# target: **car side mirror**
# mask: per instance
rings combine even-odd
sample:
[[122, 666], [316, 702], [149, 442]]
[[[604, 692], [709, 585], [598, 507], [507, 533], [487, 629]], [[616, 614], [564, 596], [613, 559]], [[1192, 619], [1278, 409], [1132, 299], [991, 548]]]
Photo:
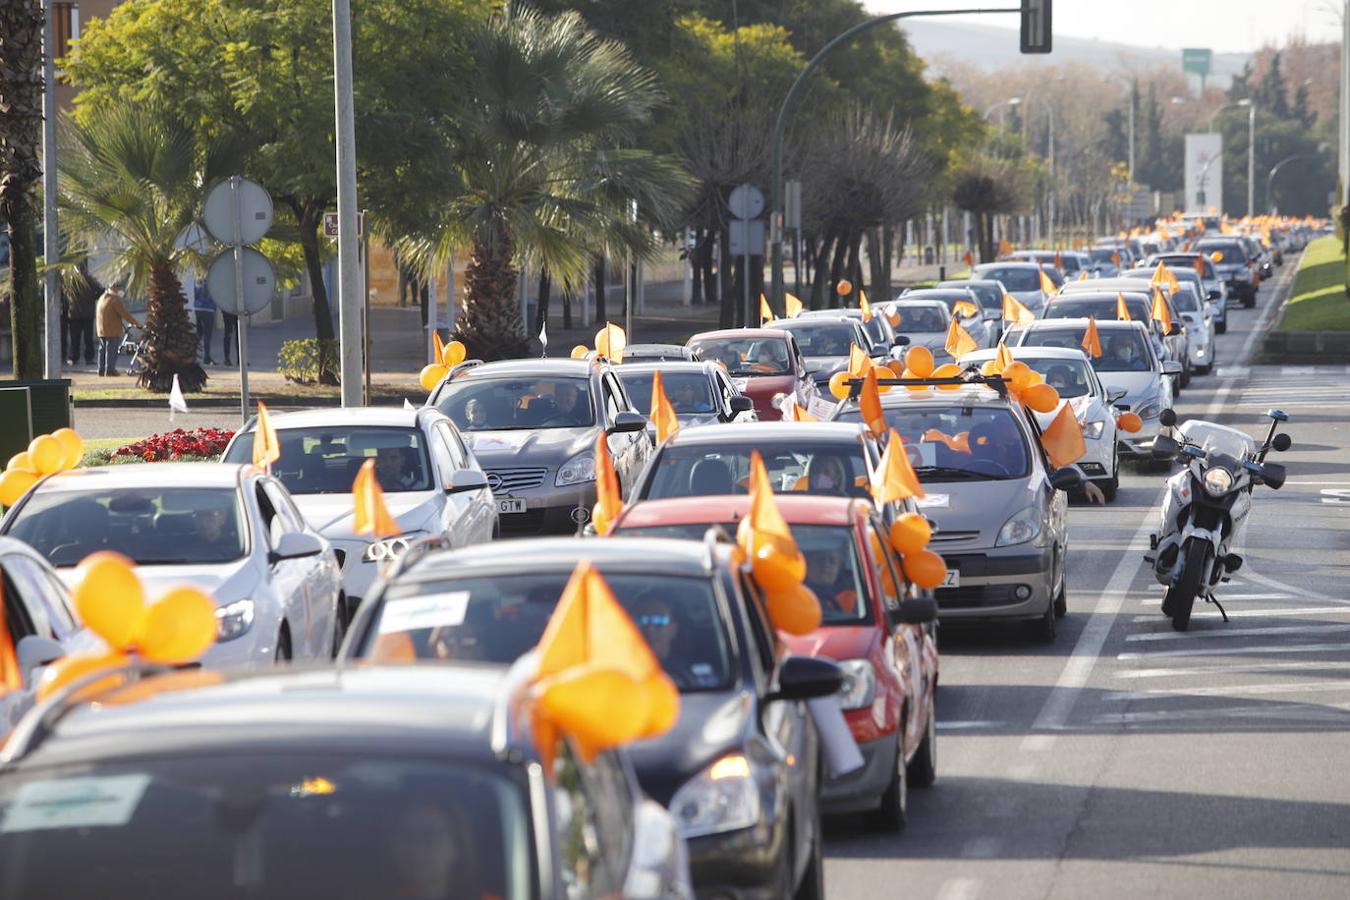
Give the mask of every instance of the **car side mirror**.
[[607, 434], [641, 432], [647, 428], [647, 419], [640, 414], [630, 411], [619, 411], [613, 421], [606, 430]]
[[1284, 452], [1290, 449], [1292, 445], [1292, 441], [1289, 435], [1285, 433], [1281, 433], [1274, 436], [1271, 443], [1271, 448], [1279, 452]]
[[1168, 330], [1167, 335], [1172, 336], [1178, 335], [1182, 333], [1182, 325], [1177, 322], [1172, 322]]
[[1123, 389], [1108, 391], [1108, 403], [1115, 404], [1126, 396], [1128, 392]]
[[1082, 484], [1082, 474], [1077, 469], [1070, 467], [1062, 467], [1051, 473], [1049, 477], [1049, 482], [1056, 490], [1069, 491], [1078, 489]]
[[1207, 298], [1212, 301], [1217, 301], [1221, 299], [1222, 295], [1220, 291], [1216, 289], [1207, 291]]
[[892, 343], [892, 347], [901, 347], [909, 345], [911, 341], [910, 337], [906, 335], [896, 335]]
[[928, 591], [918, 595], [905, 598], [897, 608], [891, 608], [887, 610], [887, 620], [892, 629], [897, 628], [902, 625], [924, 625], [935, 621], [938, 616], [938, 606], [935, 598]]
[[1173, 360], [1164, 360], [1162, 364], [1162, 371], [1164, 375], [1178, 376], [1183, 373], [1183, 367], [1180, 362]]
[[752, 398], [742, 395], [735, 395], [730, 400], [730, 409], [733, 414], [743, 414], [754, 410], [754, 404]]
[[445, 487], [445, 494], [454, 494], [482, 490], [488, 488], [486, 475], [477, 469], [457, 469], [452, 473], [449, 481]]
[[288, 532], [281, 535], [276, 546], [270, 554], [268, 559], [272, 562], [320, 555], [324, 549], [324, 542], [317, 536], [304, 532]]
[[1159, 435], [1154, 438], [1151, 452], [1155, 459], [1163, 460], [1173, 458], [1179, 453], [1180, 445], [1177, 441], [1169, 436], [1163, 435]]
[[21, 673], [29, 687], [34, 684], [36, 670], [57, 660], [65, 655], [65, 650], [60, 643], [48, 637], [36, 635], [29, 635], [20, 639], [14, 648]]
[[1174, 409], [1166, 408], [1159, 412], [1160, 424], [1166, 427], [1172, 427], [1176, 425], [1177, 417]]
[[843, 672], [835, 662], [821, 658], [793, 655], [783, 661], [779, 671], [778, 689], [769, 695], [768, 700], [787, 700], [791, 701], [806, 700], [833, 695], [839, 691], [843, 684]]

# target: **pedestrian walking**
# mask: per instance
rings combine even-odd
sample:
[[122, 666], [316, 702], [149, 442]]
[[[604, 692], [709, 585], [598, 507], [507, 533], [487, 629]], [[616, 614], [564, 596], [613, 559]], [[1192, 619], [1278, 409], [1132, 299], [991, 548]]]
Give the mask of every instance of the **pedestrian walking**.
[[102, 288], [98, 281], [82, 269], [75, 279], [70, 298], [70, 326], [71, 336], [68, 361], [72, 365], [79, 365], [82, 356], [84, 364], [91, 365], [95, 363], [96, 347], [94, 337], [94, 321], [98, 301]]
[[116, 369], [116, 358], [123, 331], [124, 322], [140, 329], [140, 324], [126, 309], [124, 302], [124, 286], [120, 281], [115, 283], [99, 297], [96, 307], [97, 333], [99, 340], [97, 359], [99, 376], [114, 376], [119, 374]]
[[228, 366], [233, 365], [231, 358], [231, 345], [237, 345], [239, 321], [238, 316], [222, 311], [224, 323], [223, 343], [224, 357], [224, 365]]
[[214, 365], [210, 348], [213, 335], [217, 307], [208, 292], [204, 282], [198, 281], [194, 290], [194, 303], [195, 318], [198, 340], [203, 356], [203, 365]]

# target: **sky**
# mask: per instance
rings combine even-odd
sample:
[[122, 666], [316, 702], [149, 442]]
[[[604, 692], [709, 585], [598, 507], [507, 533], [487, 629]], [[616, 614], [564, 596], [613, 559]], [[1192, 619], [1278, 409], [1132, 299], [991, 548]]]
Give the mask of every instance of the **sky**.
[[[1302, 35], [1314, 42], [1339, 42], [1340, 30], [1338, 11], [1340, 0], [1054, 0], [1052, 26], [1055, 34], [1156, 47], [1207, 47], [1217, 52], [1252, 52], [1268, 42], [1283, 44], [1292, 36]], [[950, 9], [980, 7], [1003, 8], [1019, 6], [1018, 0], [863, 0], [865, 7], [878, 14], [915, 9]], [[1018, 28], [1017, 16], [1008, 14], [942, 17], [945, 22], [964, 19], [988, 25]]]

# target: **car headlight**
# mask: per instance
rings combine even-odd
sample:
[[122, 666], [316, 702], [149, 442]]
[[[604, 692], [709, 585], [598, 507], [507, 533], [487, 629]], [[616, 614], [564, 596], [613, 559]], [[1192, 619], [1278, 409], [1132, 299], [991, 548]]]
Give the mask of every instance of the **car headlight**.
[[1152, 419], [1156, 418], [1160, 415], [1162, 408], [1162, 402], [1161, 398], [1155, 397], [1139, 405], [1135, 411], [1139, 415], [1141, 419]]
[[1011, 516], [1001, 528], [996, 541], [996, 546], [1022, 544], [1035, 540], [1042, 532], [1041, 511], [1036, 507], [1032, 506], [1024, 509]]
[[254, 601], [249, 598], [243, 598], [216, 609], [215, 614], [217, 621], [217, 642], [224, 642], [240, 637], [248, 631], [254, 620]]
[[1097, 440], [1101, 438], [1105, 424], [1105, 420], [1098, 420], [1085, 423], [1081, 426], [1083, 435], [1088, 439]]
[[843, 685], [839, 693], [841, 705], [846, 710], [864, 708], [870, 705], [874, 698], [876, 686], [876, 677], [872, 664], [867, 660], [859, 659], [840, 661], [838, 664], [844, 675]]
[[595, 480], [595, 457], [593, 451], [586, 451], [573, 457], [561, 466], [555, 480], [555, 486], [559, 487], [588, 482]]
[[406, 533], [395, 537], [379, 540], [367, 545], [362, 555], [362, 562], [380, 562], [391, 561], [403, 555], [412, 543], [425, 533], [420, 531]]
[[1206, 471], [1202, 479], [1206, 492], [1214, 497], [1221, 497], [1227, 494], [1233, 485], [1233, 476], [1227, 469], [1220, 467], [1214, 467]]
[[759, 793], [747, 758], [739, 753], [723, 757], [680, 787], [670, 801], [670, 808], [682, 837], [689, 838], [753, 827], [759, 820], [760, 812]]

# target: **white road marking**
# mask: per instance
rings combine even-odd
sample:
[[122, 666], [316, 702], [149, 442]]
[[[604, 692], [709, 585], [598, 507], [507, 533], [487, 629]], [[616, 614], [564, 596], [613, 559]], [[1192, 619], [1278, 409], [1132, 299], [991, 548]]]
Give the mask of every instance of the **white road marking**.
[[1024, 737], [1020, 744], [1020, 750], [1025, 753], [1034, 753], [1043, 752], [1048, 750], [1054, 745], [1054, 735], [1048, 734], [1034, 734]]
[[1343, 651], [1350, 649], [1350, 641], [1329, 643], [1302, 644], [1294, 645], [1287, 644], [1252, 646], [1171, 650], [1142, 652], [1125, 652], [1118, 654], [1117, 659], [1121, 661], [1185, 657], [1220, 656], [1234, 656], [1244, 654], [1265, 654]]
[[1241, 684], [1171, 689], [1162, 688], [1139, 691], [1110, 692], [1104, 695], [1105, 701], [1131, 701], [1180, 697], [1239, 696], [1247, 694], [1285, 694], [1309, 692], [1350, 691], [1350, 680], [1337, 681], [1308, 681], [1245, 685]]
[[[1238, 618], [1276, 617], [1314, 615], [1345, 612], [1345, 607], [1304, 607], [1300, 608], [1274, 609], [1228, 609], [1229, 619]], [[1141, 615], [1133, 617], [1132, 621], [1136, 623], [1145, 622], [1156, 622], [1159, 616], [1155, 615]], [[1224, 595], [1220, 600], [1226, 604], [1232, 598]]]
[[980, 879], [965, 877], [949, 879], [943, 882], [937, 894], [937, 900], [974, 900], [979, 895], [982, 883]]
[[937, 720], [937, 731], [977, 730], [996, 729], [1006, 726], [1005, 722], [977, 720], [959, 720], [947, 721]]
[[1219, 664], [1209, 665], [1126, 670], [1115, 673], [1115, 678], [1130, 679], [1164, 678], [1264, 672], [1269, 671], [1294, 671], [1304, 669], [1333, 670], [1343, 670], [1350, 669], [1350, 662], [1317, 660], [1313, 661]]
[[1205, 728], [1209, 719], [1222, 718], [1290, 720], [1328, 722], [1343, 726], [1347, 718], [1347, 711], [1338, 705], [1314, 706], [1287, 704], [1275, 705], [1263, 704], [1220, 708], [1174, 709], [1120, 713], [1095, 716], [1092, 721], [1093, 726], [1142, 724], [1162, 722], [1171, 727], [1175, 727], [1185, 720], [1195, 721], [1199, 727]]
[[[1256, 601], [1291, 599], [1295, 599], [1294, 595], [1290, 594], [1256, 593], [1231, 593], [1223, 590], [1218, 595], [1220, 602], [1225, 603], [1231, 600]], [[1153, 594], [1143, 598], [1139, 601], [1141, 605], [1150, 606], [1160, 606], [1163, 598], [1161, 594]]]
[[1220, 623], [1215, 629], [1183, 632], [1177, 632], [1172, 630], [1128, 635], [1125, 642], [1144, 642], [1227, 639], [1260, 636], [1325, 633], [1350, 631], [1350, 624], [1278, 626], [1247, 628], [1227, 628]]

